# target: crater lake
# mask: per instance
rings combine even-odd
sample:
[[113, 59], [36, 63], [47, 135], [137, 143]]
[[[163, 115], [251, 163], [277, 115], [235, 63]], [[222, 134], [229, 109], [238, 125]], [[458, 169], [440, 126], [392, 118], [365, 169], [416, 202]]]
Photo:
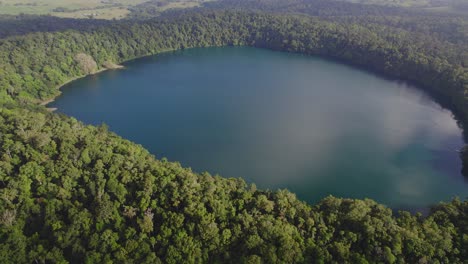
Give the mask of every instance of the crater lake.
[[300, 199], [313, 203], [329, 195], [348, 198], [370, 198], [394, 208], [421, 208], [457, 196], [468, 197], [468, 182], [461, 174], [461, 162], [458, 151], [464, 144], [462, 132], [450, 111], [443, 108], [424, 92], [404, 82], [390, 80], [356, 68], [320, 58], [245, 47], [224, 47], [192, 49], [165, 53], [128, 62], [123, 70], [111, 70], [71, 82], [62, 88], [62, 95], [49, 105], [88, 124], [106, 123], [110, 130], [125, 138], [141, 144], [158, 158], [166, 157], [198, 172], [207, 172], [225, 177], [240, 177], [262, 189], [287, 189], [297, 194]]

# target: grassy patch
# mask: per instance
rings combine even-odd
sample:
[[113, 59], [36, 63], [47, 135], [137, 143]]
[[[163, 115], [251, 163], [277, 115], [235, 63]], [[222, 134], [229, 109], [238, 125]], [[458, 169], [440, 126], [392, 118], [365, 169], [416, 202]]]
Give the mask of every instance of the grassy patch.
[[126, 7], [112, 7], [108, 8], [104, 8], [87, 10], [82, 10], [70, 12], [54, 12], [50, 14], [58, 17], [71, 18], [81, 19], [82, 18], [107, 19], [121, 19], [126, 17], [130, 12]]
[[369, 4], [378, 5], [399, 7], [416, 8], [420, 8], [429, 11], [443, 13], [452, 13], [457, 14], [466, 15], [468, 11], [468, 0], [448, 0], [444, 1], [438, 0], [342, 0], [340, 1], [347, 2], [365, 4]]
[[40, 15], [49, 14], [62, 17], [85, 18], [93, 17], [105, 19], [121, 18], [126, 16], [129, 12], [128, 7], [134, 6], [145, 2], [149, 0], [58, 0], [0, 0], [0, 14], [6, 14], [15, 15], [23, 13]]
[[200, 6], [201, 3], [198, 1], [181, 1], [179, 2], [172, 2], [168, 3], [165, 5], [161, 6], [160, 11], [163, 11], [171, 9], [180, 8], [190, 8]]

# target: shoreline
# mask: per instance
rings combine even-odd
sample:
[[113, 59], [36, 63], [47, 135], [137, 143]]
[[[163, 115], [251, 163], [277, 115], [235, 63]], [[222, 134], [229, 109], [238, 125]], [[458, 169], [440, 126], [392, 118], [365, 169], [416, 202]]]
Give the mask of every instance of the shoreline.
[[47, 107], [47, 105], [55, 101], [55, 100], [61, 93], [61, 89], [66, 85], [74, 81], [85, 77], [90, 76], [104, 72], [110, 70], [117, 70], [126, 68], [122, 65], [118, 64], [115, 64], [111, 63], [113, 64], [109, 64], [105, 65], [108, 67], [104, 67], [92, 73], [78, 76], [69, 79], [63, 83], [57, 86], [56, 88], [59, 92], [57, 95], [51, 98], [40, 101], [39, 104], [40, 106], [44, 106], [49, 112], [53, 112], [57, 110], [59, 108], [51, 107]]
[[69, 83], [79, 79], [101, 73], [108, 70], [116, 70], [123, 69], [126, 67], [120, 64], [124, 63], [139, 59], [150, 56], [158, 55], [158, 54], [167, 52], [176, 51], [177, 50], [171, 49], [164, 49], [159, 52], [146, 54], [146, 55], [139, 56], [126, 60], [122, 61], [118, 64], [111, 62], [105, 62], [102, 66], [103, 68], [96, 71], [90, 74], [83, 75], [74, 77], [69, 79], [63, 83], [59, 85], [55, 86], [59, 93], [51, 98], [40, 101], [39, 100], [39, 105], [42, 106], [46, 107], [47, 111], [53, 112], [57, 110], [57, 108], [53, 108], [47, 107], [47, 105], [55, 101], [55, 100], [61, 93], [61, 89], [66, 85]]
[[[83, 75], [74, 77], [57, 86], [56, 89], [58, 90], [58, 94], [55, 96], [51, 98], [40, 101], [39, 100], [39, 105], [42, 106], [46, 107], [47, 111], [53, 112], [57, 110], [57, 108], [51, 108], [47, 107], [47, 105], [55, 101], [55, 100], [61, 93], [61, 89], [66, 85], [69, 83], [79, 79], [101, 73], [108, 70], [116, 70], [123, 69], [126, 67], [125, 66], [111, 62], [105, 62], [102, 66], [104, 67], [90, 74]], [[121, 62], [119, 63], [124, 63], [143, 58], [145, 57], [157, 55], [161, 53], [177, 51], [173, 49], [164, 49], [159, 52], [146, 54], [147, 55], [138, 56]]]

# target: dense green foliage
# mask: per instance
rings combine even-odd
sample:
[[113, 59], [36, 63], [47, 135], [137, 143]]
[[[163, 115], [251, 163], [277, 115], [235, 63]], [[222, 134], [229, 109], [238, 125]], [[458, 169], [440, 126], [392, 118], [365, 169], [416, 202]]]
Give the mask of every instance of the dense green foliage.
[[205, 174], [199, 175], [170, 162], [156, 160], [146, 150], [107, 131], [106, 127], [86, 126], [74, 119], [45, 112], [6, 108], [0, 109], [0, 242], [0, 263], [60, 262], [71, 261], [78, 263], [100, 263], [112, 261], [130, 263], [196, 263], [200, 262], [269, 263], [332, 262], [373, 263], [461, 263], [468, 258], [467, 245], [468, 202], [455, 201], [434, 208], [428, 218], [402, 213], [399, 217], [392, 216], [391, 210], [370, 200], [353, 200], [328, 197], [315, 206], [311, 207], [297, 200], [295, 196], [287, 191], [259, 191], [253, 186], [247, 186], [241, 179], [226, 179]]
[[113, 261], [131, 263], [231, 262], [260, 263], [328, 262], [375, 263], [463, 263], [468, 257], [468, 202], [457, 200], [434, 207], [428, 217], [413, 216], [405, 212], [393, 217], [391, 210], [370, 200], [353, 200], [328, 197], [316, 206], [305, 205], [287, 191], [260, 191], [238, 179], [227, 179], [194, 173], [178, 164], [156, 159], [140, 146], [124, 140], [102, 127], [85, 126], [72, 118], [46, 112], [33, 104], [58, 96], [58, 86], [69, 80], [127, 60], [164, 51], [194, 47], [237, 45], [245, 45], [328, 57], [364, 67], [388, 76], [415, 82], [436, 94], [465, 120], [468, 113], [465, 94], [468, 89], [467, 53], [466, 44], [450, 38], [462, 31], [449, 34], [418, 34], [404, 26], [390, 26], [386, 23], [370, 23], [366, 25], [356, 18], [345, 17], [337, 21], [307, 17], [234, 12], [202, 12], [143, 22], [121, 22], [103, 27], [13, 36], [0, 40], [0, 138], [0, 263], [58, 262], [97, 263]]
[[257, 0], [221, 0], [216, 2], [206, 3], [207, 7], [218, 9], [233, 9], [267, 11], [284, 14], [304, 14], [322, 18], [334, 22], [343, 22], [357, 24], [368, 27], [375, 24], [382, 25], [393, 28], [401, 29], [422, 35], [430, 35], [433, 37], [438, 37], [444, 40], [466, 45], [468, 37], [467, 25], [468, 21], [468, 12], [459, 15], [428, 12], [419, 9], [397, 8], [391, 8], [372, 5], [355, 4], [329, 0], [265, 0], [261, 1]]
[[87, 31], [95, 29], [100, 26], [102, 26], [110, 23], [109, 21], [101, 20], [66, 19], [50, 16], [22, 15], [17, 16], [5, 15], [0, 15], [0, 38], [18, 35], [23, 35], [34, 32], [49, 32], [62, 31], [70, 29], [73, 29], [81, 31]]

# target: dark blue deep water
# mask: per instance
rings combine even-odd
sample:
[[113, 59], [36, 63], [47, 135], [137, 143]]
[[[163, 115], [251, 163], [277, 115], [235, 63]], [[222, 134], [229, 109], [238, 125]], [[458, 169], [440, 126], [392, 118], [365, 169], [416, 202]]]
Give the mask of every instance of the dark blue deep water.
[[312, 203], [328, 195], [355, 198], [371, 198], [395, 208], [416, 208], [450, 199], [455, 196], [468, 197], [468, 185], [460, 173], [461, 164], [457, 151], [463, 146], [462, 133], [450, 111], [442, 108], [423, 92], [402, 82], [387, 80], [364, 71], [318, 58], [244, 47], [192, 49], [145, 58], [127, 63], [125, 69], [109, 71], [75, 81], [63, 87], [63, 94], [49, 106], [89, 124], [108, 124], [111, 130], [126, 138], [143, 145], [159, 158], [166, 157], [198, 172], [206, 171], [226, 177], [241, 177], [260, 188], [276, 189], [286, 188], [297, 194], [299, 198]]

